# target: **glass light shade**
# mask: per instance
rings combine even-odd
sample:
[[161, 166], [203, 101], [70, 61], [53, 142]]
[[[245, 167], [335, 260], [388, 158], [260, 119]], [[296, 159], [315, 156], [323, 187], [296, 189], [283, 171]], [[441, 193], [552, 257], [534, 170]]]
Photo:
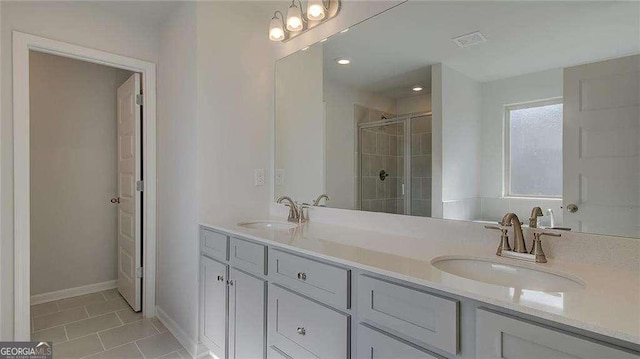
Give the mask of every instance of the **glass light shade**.
[[325, 8], [322, 0], [310, 0], [308, 1], [307, 12], [308, 20], [319, 21], [325, 18], [326, 14], [325, 13]]
[[287, 12], [286, 26], [287, 30], [292, 31], [299, 31], [303, 30], [304, 25], [303, 24], [302, 12], [300, 8], [293, 3], [289, 8]]
[[273, 41], [280, 41], [284, 40], [285, 36], [285, 31], [284, 33], [283, 25], [281, 20], [275, 17], [271, 20], [269, 31], [269, 39]]

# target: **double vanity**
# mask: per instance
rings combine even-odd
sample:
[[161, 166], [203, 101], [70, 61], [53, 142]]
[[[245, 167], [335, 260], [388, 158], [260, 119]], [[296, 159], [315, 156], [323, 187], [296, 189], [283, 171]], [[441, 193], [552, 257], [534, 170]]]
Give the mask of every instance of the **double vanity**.
[[217, 358], [560, 358], [637, 358], [640, 353], [640, 291], [637, 273], [616, 269], [551, 260], [543, 264], [495, 256], [495, 247], [480, 241], [443, 242], [432, 238], [414, 238], [312, 221], [298, 225], [276, 217], [271, 220], [207, 224], [200, 227], [200, 340]]

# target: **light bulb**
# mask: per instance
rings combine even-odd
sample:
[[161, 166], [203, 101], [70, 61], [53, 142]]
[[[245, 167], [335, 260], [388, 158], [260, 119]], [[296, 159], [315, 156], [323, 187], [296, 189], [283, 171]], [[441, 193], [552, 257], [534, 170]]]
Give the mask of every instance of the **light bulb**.
[[293, 3], [289, 8], [287, 12], [286, 28], [290, 31], [299, 31], [303, 29], [302, 13], [300, 8]]
[[414, 87], [411, 89], [416, 92], [422, 91], [423, 89], [422, 87], [418, 86]]
[[275, 41], [280, 41], [284, 40], [285, 34], [283, 27], [283, 24], [281, 20], [274, 16], [272, 19], [270, 24], [269, 35], [270, 40]]
[[317, 21], [321, 20], [325, 18], [325, 8], [322, 2], [322, 0], [309, 0], [307, 10], [307, 15], [309, 20]]
[[348, 59], [342, 58], [340, 58], [336, 60], [337, 63], [341, 65], [346, 65], [350, 64], [351, 61]]

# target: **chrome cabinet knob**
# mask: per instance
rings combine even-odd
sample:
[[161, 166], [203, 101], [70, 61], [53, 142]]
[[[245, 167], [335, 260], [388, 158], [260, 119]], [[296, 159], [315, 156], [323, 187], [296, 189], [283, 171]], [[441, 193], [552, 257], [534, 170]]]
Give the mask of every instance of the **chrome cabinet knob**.
[[568, 207], [567, 208], [568, 212], [572, 213], [576, 213], [579, 209], [579, 207], [575, 204], [570, 204], [566, 206]]
[[306, 333], [306, 331], [304, 327], [298, 327], [297, 329], [297, 333], [300, 335], [305, 335]]
[[228, 282], [227, 280], [228, 285], [233, 286], [234, 284], [233, 280], [229, 280]]
[[222, 276], [217, 276], [217, 280], [220, 281], [224, 281], [224, 277]]
[[306, 273], [302, 272], [300, 272], [297, 274], [297, 278], [300, 280], [306, 281], [307, 277]]
[[118, 197], [113, 197], [115, 198], [111, 198], [110, 201], [110, 202], [114, 204], [119, 203], [120, 203], [120, 198]]

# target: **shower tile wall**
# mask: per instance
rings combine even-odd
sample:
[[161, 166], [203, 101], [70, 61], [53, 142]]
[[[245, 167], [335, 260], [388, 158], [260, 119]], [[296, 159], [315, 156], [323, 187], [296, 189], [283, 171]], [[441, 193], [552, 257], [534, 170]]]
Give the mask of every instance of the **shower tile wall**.
[[[404, 148], [403, 135], [404, 131], [402, 123], [363, 129], [360, 133], [360, 143], [358, 147], [361, 148], [360, 158], [361, 192], [361, 210], [370, 211], [404, 214], [404, 205], [401, 189], [404, 172]], [[355, 105], [355, 113], [358, 123], [378, 121], [384, 116], [389, 118], [393, 115]], [[382, 169], [389, 175], [382, 181], [379, 174]]]
[[411, 138], [412, 136], [411, 148], [411, 215], [418, 216], [431, 216], [432, 168], [432, 120], [431, 116], [424, 116], [415, 118], [411, 120]]

